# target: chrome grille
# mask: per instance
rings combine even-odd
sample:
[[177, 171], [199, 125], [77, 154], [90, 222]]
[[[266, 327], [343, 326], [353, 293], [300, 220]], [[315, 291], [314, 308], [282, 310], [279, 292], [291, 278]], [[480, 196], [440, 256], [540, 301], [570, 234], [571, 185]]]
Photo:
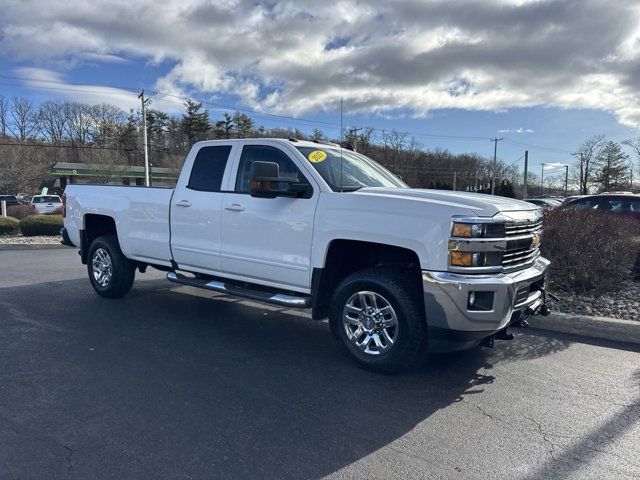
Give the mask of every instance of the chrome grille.
[[518, 285], [515, 296], [514, 302], [514, 306], [520, 305], [526, 301], [529, 295], [530, 291], [530, 284], [526, 283]]
[[539, 244], [534, 244], [533, 240], [535, 236], [540, 236], [542, 231], [542, 219], [537, 221], [505, 223], [505, 228], [506, 248], [503, 254], [502, 267], [503, 272], [510, 272], [526, 268], [533, 264], [540, 255]]

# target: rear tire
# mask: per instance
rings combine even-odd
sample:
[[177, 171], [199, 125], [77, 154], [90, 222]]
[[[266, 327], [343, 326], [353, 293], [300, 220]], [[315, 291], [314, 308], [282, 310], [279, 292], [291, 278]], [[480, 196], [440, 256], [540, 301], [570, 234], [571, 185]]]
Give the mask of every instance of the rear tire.
[[329, 319], [332, 332], [349, 353], [360, 365], [379, 372], [394, 373], [411, 366], [421, 359], [426, 349], [427, 333], [421, 290], [417, 282], [412, 281], [412, 276], [407, 273], [387, 268], [372, 268], [353, 273], [344, 279], [339, 285], [332, 296]]
[[119, 298], [123, 296], [131, 290], [135, 276], [135, 264], [125, 257], [121, 250], [116, 236], [110, 235], [96, 238], [91, 244], [89, 248], [87, 260], [87, 268], [90, 281], [97, 294], [106, 298]]

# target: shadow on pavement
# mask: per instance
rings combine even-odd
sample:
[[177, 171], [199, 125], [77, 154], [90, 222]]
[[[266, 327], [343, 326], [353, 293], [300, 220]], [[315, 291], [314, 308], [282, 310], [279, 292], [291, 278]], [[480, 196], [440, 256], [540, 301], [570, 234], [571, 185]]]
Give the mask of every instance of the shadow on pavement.
[[[90, 478], [321, 478], [384, 448], [439, 410], [480, 392], [495, 379], [491, 374], [494, 361], [535, 358], [566, 349], [570, 342], [536, 334], [490, 352], [481, 348], [460, 354], [432, 356], [428, 364], [400, 376], [383, 376], [356, 368], [332, 340], [327, 325], [273, 310], [264, 310], [221, 299], [206, 299], [174, 292], [165, 281], [140, 282], [124, 300], [111, 301], [96, 297], [85, 279], [1, 290], [0, 308], [12, 314], [0, 316], [0, 358], [3, 368], [0, 398], [0, 470], [11, 475]], [[462, 475], [450, 466], [431, 464], [429, 458], [419, 458], [436, 476], [455, 477]], [[434, 442], [448, 432], [433, 431]], [[392, 475], [380, 464], [380, 476]]]

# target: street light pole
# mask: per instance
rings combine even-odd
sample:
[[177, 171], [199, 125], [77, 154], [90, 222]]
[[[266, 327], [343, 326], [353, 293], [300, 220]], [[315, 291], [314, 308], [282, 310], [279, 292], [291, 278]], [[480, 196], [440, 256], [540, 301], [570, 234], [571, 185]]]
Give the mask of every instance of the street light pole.
[[565, 164], [565, 183], [564, 194], [565, 198], [567, 197], [568, 193], [568, 171], [569, 165], [567, 164]]

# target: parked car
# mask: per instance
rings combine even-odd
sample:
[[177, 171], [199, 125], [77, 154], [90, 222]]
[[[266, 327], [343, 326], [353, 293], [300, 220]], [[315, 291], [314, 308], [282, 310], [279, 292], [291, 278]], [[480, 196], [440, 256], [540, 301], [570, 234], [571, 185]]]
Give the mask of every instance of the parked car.
[[60, 196], [54, 195], [36, 195], [32, 197], [30, 204], [34, 206], [38, 214], [42, 214], [53, 213], [57, 211], [62, 209], [62, 201]]
[[25, 193], [19, 193], [15, 195], [17, 199], [21, 204], [27, 205], [30, 204], [33, 195], [32, 195]]
[[15, 195], [0, 195], [0, 202], [5, 201], [7, 207], [17, 205], [21, 204], [20, 203], [16, 197]]
[[540, 207], [544, 210], [549, 210], [557, 207], [562, 203], [558, 199], [546, 198], [534, 198], [532, 199], [525, 199], [524, 201], [531, 203]]
[[544, 290], [549, 261], [540, 256], [541, 212], [535, 205], [509, 198], [462, 192], [412, 189], [390, 172], [364, 155], [320, 143], [279, 139], [239, 139], [200, 142], [193, 146], [186, 160], [175, 189], [68, 184], [65, 193], [63, 242], [77, 246], [96, 294], [109, 298], [123, 297], [132, 287], [136, 269], [144, 271], [149, 265], [167, 272], [167, 279], [173, 282], [289, 307], [310, 308], [315, 321], [329, 317], [332, 332], [356, 361], [375, 370], [396, 371], [415, 363], [425, 351], [454, 351], [513, 338], [505, 329], [533, 313], [547, 314]]
[[640, 220], [640, 195], [625, 193], [619, 193], [617, 194], [602, 194], [585, 196], [571, 201], [563, 205], [562, 208], [581, 209], [592, 209], [604, 212], [628, 216]]

